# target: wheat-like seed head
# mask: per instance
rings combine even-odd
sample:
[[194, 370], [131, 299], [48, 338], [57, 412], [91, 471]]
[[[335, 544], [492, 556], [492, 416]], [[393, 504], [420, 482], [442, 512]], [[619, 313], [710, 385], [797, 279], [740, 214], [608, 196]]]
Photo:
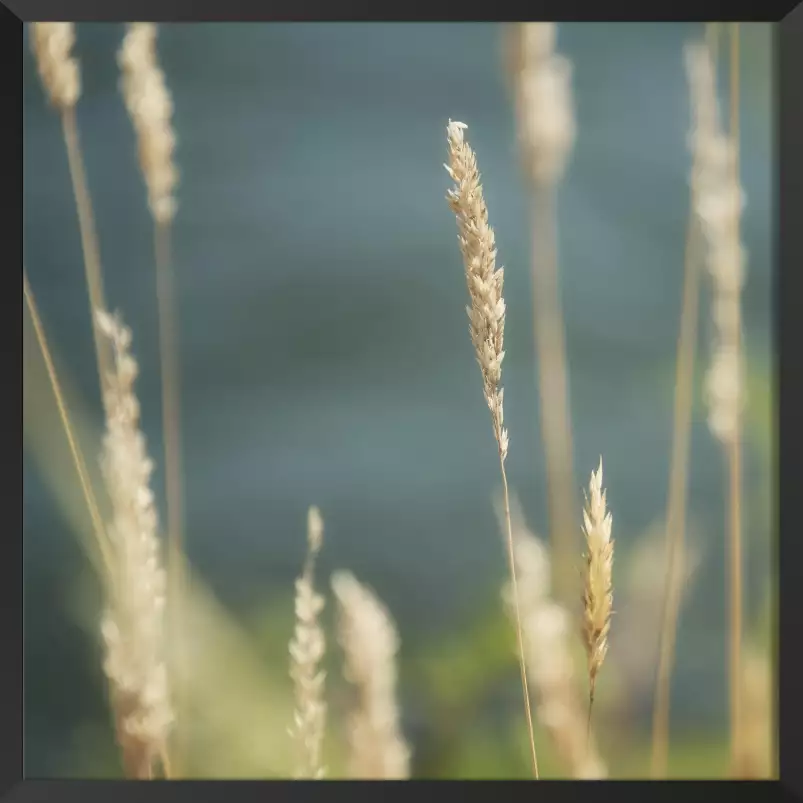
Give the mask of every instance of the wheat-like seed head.
[[79, 66], [77, 60], [70, 54], [75, 41], [75, 27], [73, 23], [59, 22], [37, 22], [30, 25], [31, 47], [35, 56], [41, 80], [52, 104], [61, 111], [74, 107], [80, 95], [81, 87]]
[[736, 437], [744, 403], [744, 367], [740, 344], [741, 334], [740, 296], [745, 277], [746, 253], [737, 234], [745, 197], [742, 189], [735, 180], [736, 151], [732, 139], [723, 132], [719, 118], [714, 65], [710, 50], [705, 44], [694, 44], [686, 48], [686, 65], [692, 100], [692, 125], [690, 143], [693, 154], [692, 186], [693, 206], [707, 244], [707, 264], [713, 287], [712, 314], [714, 333], [711, 362], [705, 381], [705, 390], [709, 411], [709, 427], [716, 438], [724, 444]]
[[588, 660], [588, 669], [592, 699], [597, 675], [606, 657], [612, 610], [612, 571], [614, 543], [611, 537], [612, 527], [612, 517], [606, 506], [606, 494], [602, 486], [602, 458], [598, 468], [591, 475], [586, 503], [583, 513], [584, 531], [586, 542], [583, 603], [584, 611], [583, 629]]
[[[583, 779], [604, 778], [608, 774], [605, 765], [598, 753], [593, 735], [589, 738], [570, 647], [572, 636], [569, 613], [553, 599], [550, 586], [550, 560], [546, 548], [527, 528], [520, 506], [515, 500], [510, 504], [520, 605], [522, 616], [528, 675], [536, 692], [538, 720], [547, 732], [558, 756], [574, 778]], [[511, 584], [507, 583], [503, 591], [503, 598], [510, 616], [515, 616]], [[505, 527], [503, 511], [498, 510], [501, 528]]]
[[172, 123], [173, 103], [157, 59], [156, 46], [157, 29], [153, 23], [129, 23], [118, 57], [122, 73], [121, 87], [127, 108], [137, 134], [141, 169], [147, 185], [151, 213], [158, 223], [168, 224], [175, 214], [176, 206], [174, 190], [178, 180], [178, 173], [173, 157], [176, 139]]
[[344, 675], [357, 689], [360, 701], [349, 719], [349, 777], [364, 779], [405, 779], [409, 777], [410, 751], [400, 730], [396, 688], [397, 676], [395, 659], [399, 646], [399, 637], [389, 613], [373, 592], [359, 582], [349, 572], [339, 572], [332, 577], [332, 586], [339, 608], [338, 635], [345, 657]]
[[107, 527], [114, 555], [112, 594], [103, 617], [101, 629], [106, 648], [105, 672], [110, 680], [120, 742], [128, 774], [137, 777], [149, 777], [155, 755], [165, 744], [173, 718], [169, 697], [164, 638], [165, 577], [161, 560], [156, 507], [150, 484], [153, 465], [147, 454], [145, 439], [139, 427], [139, 405], [133, 387], [139, 367], [130, 352], [131, 332], [115, 317], [99, 310], [97, 319], [100, 331], [112, 344], [114, 356], [114, 369], [105, 386], [106, 431], [104, 436], [101, 466], [112, 509], [112, 518]]
[[324, 607], [324, 598], [315, 592], [313, 582], [314, 561], [322, 545], [323, 531], [323, 520], [317, 507], [310, 507], [308, 513], [308, 553], [302, 575], [297, 579], [295, 604], [296, 618], [295, 632], [289, 647], [291, 662], [290, 673], [294, 683], [296, 706], [291, 734], [298, 746], [299, 758], [296, 774], [297, 778], [322, 778], [325, 774], [325, 769], [320, 759], [326, 719], [326, 704], [324, 695], [325, 673], [320, 667], [325, 651], [325, 637], [319, 622], [319, 616]]
[[503, 268], [496, 269], [496, 250], [494, 233], [488, 222], [488, 214], [474, 152], [465, 141], [464, 131], [467, 127], [464, 123], [450, 121], [447, 127], [449, 162], [445, 167], [456, 186], [448, 192], [447, 198], [457, 220], [459, 244], [464, 263], [471, 304], [467, 309], [470, 322], [470, 333], [482, 374], [485, 399], [493, 416], [495, 434], [502, 458], [506, 458], [508, 447], [508, 435], [503, 426], [503, 391], [501, 387], [501, 368], [505, 353], [503, 349], [505, 316], [505, 303], [502, 295], [504, 274]]
[[571, 88], [572, 65], [567, 59], [555, 53], [557, 26], [553, 23], [529, 23], [516, 23], [509, 38], [510, 55], [509, 65], [513, 75], [520, 142], [529, 176], [535, 184], [551, 186], [559, 181], [564, 172], [576, 138], [576, 126]]

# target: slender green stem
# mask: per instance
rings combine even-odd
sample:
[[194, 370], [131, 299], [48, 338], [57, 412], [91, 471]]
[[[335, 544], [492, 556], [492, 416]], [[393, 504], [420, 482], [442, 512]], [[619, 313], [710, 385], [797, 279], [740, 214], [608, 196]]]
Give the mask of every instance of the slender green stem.
[[[740, 689], [741, 675], [742, 585], [742, 440], [740, 411], [737, 428], [727, 447], [729, 495], [729, 541], [730, 563], [729, 642], [730, 723], [731, 735], [731, 760], [734, 767], [741, 756], [742, 746], [742, 722]], [[737, 188], [740, 184], [739, 152], [740, 86], [740, 29], [738, 23], [732, 23], [730, 42], [730, 134], [734, 147], [734, 182]], [[735, 221], [733, 237], [736, 244], [740, 241], [740, 221], [738, 215]], [[735, 336], [738, 353], [742, 354], [741, 333], [737, 328]]]

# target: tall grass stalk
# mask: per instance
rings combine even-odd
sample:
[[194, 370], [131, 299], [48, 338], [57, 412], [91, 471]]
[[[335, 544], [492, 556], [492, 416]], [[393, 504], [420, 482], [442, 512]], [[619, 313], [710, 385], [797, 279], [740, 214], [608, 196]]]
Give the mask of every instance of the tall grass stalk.
[[742, 779], [777, 778], [777, 765], [773, 739], [773, 664], [768, 651], [748, 646], [744, 651], [741, 664], [742, 672], [740, 691], [742, 699], [743, 723], [741, 751], [733, 768], [734, 776]]
[[389, 612], [374, 593], [348, 572], [337, 572], [331, 582], [338, 609], [338, 637], [344, 653], [344, 675], [357, 691], [358, 701], [349, 718], [349, 754], [348, 765], [349, 777], [357, 779], [405, 780], [409, 778], [410, 751], [401, 731], [396, 693], [397, 674], [396, 657], [400, 644], [398, 633]]
[[730, 136], [724, 132], [719, 117], [713, 56], [709, 47], [701, 44], [688, 47], [686, 56], [694, 115], [693, 147], [697, 156], [697, 174], [694, 178], [694, 207], [706, 240], [706, 261], [712, 284], [713, 341], [705, 385], [709, 429], [722, 447], [727, 484], [728, 576], [729, 642], [728, 667], [731, 761], [735, 766], [740, 750], [741, 720], [739, 686], [742, 619], [741, 490], [741, 433], [744, 399], [744, 356], [742, 346], [741, 290], [744, 282], [746, 257], [740, 234], [740, 220], [745, 197], [739, 179], [738, 125], [739, 109], [739, 50], [738, 27], [731, 30], [731, 70]]
[[501, 368], [505, 353], [504, 345], [505, 304], [502, 293], [504, 273], [502, 268], [496, 269], [495, 235], [488, 221], [488, 212], [474, 152], [464, 138], [465, 123], [449, 121], [447, 128], [449, 164], [444, 166], [456, 185], [448, 192], [447, 199], [457, 219], [459, 245], [462, 254], [471, 303], [467, 310], [470, 321], [470, 334], [482, 375], [484, 396], [490, 411], [502, 478], [504, 515], [507, 526], [508, 559], [514, 602], [519, 664], [534, 777], [539, 778], [527, 676], [521, 614], [519, 602], [508, 487], [505, 465], [509, 442], [507, 431], [504, 427], [503, 408], [504, 391], [501, 387]]
[[[700, 266], [703, 244], [700, 224], [694, 212], [694, 180], [699, 169], [697, 153], [693, 152], [690, 210], [686, 231], [683, 296], [677, 354], [675, 386], [672, 447], [666, 521], [666, 555], [667, 569], [653, 715], [651, 767], [651, 777], [656, 778], [666, 777], [668, 769], [669, 723], [671, 692], [671, 678], [685, 571], [685, 536], [690, 442], [693, 398], [693, 381], [699, 317]], [[718, 23], [707, 23], [706, 40], [715, 73], [720, 27]]]
[[172, 769], [166, 760], [168, 735], [174, 721], [166, 659], [164, 620], [166, 580], [162, 565], [156, 506], [150, 484], [153, 468], [139, 424], [139, 403], [133, 390], [139, 367], [130, 352], [131, 332], [114, 316], [98, 310], [97, 317], [101, 333], [109, 339], [114, 352], [114, 370], [106, 382], [106, 430], [104, 435], [101, 468], [113, 511], [107, 528], [113, 549], [115, 585], [107, 600], [100, 630], [107, 650], [103, 668], [109, 680], [118, 740], [127, 778], [150, 779], [154, 777], [154, 764], [161, 757], [164, 772]]
[[[729, 624], [730, 719], [731, 723], [731, 762], [735, 769], [742, 753], [742, 710], [740, 685], [742, 677], [741, 660], [741, 643], [743, 623], [742, 510], [742, 441], [740, 408], [737, 414], [737, 421], [732, 438], [728, 441], [729, 513], [730, 581]], [[740, 187], [740, 141], [739, 132], [740, 110], [740, 23], [730, 23], [730, 137], [733, 144], [733, 187]], [[740, 227], [741, 215], [733, 215], [733, 242], [738, 247], [741, 240]], [[734, 346], [737, 353], [743, 355], [741, 326], [733, 328]], [[737, 297], [736, 310], [740, 311]]]
[[[173, 660], [182, 661], [181, 601], [185, 579], [182, 572], [184, 527], [180, 422], [179, 368], [175, 292], [172, 262], [171, 229], [176, 207], [174, 191], [179, 176], [173, 158], [175, 135], [172, 123], [172, 102], [156, 52], [157, 26], [150, 23], [130, 23], [117, 57], [122, 73], [121, 87], [126, 106], [137, 136], [140, 166], [148, 191], [148, 203], [154, 226], [154, 253], [156, 272], [162, 399], [162, 423], [165, 459], [165, 485], [167, 504], [168, 557], [168, 598]], [[177, 686], [176, 704], [183, 727], [176, 732], [180, 736], [186, 732], [186, 712], [181, 691]], [[180, 738], [177, 762], [184, 761]], [[175, 676], [182, 676], [181, 669], [176, 667]]]
[[38, 22], [31, 25], [31, 42], [42, 82], [52, 104], [60, 116], [72, 186], [77, 210], [87, 286], [89, 296], [93, 335], [102, 397], [104, 384], [111, 370], [111, 357], [108, 346], [99, 331], [93, 310], [106, 308], [103, 285], [100, 252], [91, 200], [78, 132], [75, 108], [81, 92], [80, 73], [78, 63], [71, 53], [75, 40], [75, 27], [73, 23], [50, 23]]
[[674, 399], [673, 428], [666, 520], [666, 575], [662, 621], [659, 639], [659, 653], [652, 730], [651, 774], [653, 778], [666, 777], [669, 739], [670, 684], [685, 571], [685, 538], [695, 359], [699, 314], [700, 268], [700, 231], [696, 220], [691, 214], [687, 223], [683, 295], [677, 351]]
[[574, 144], [575, 124], [571, 93], [571, 62], [555, 53], [556, 27], [555, 23], [518, 23], [511, 31], [509, 64], [513, 74], [520, 147], [530, 190], [531, 270], [534, 334], [537, 362], [541, 425], [547, 474], [549, 519], [556, 595], [566, 603], [570, 599], [575, 549], [575, 520], [572, 440], [568, 372], [558, 264], [556, 193]]

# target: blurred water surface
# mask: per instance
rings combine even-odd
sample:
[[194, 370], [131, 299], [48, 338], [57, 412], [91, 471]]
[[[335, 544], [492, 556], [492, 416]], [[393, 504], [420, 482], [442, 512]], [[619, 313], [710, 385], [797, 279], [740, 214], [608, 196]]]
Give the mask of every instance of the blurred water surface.
[[[174, 242], [181, 322], [181, 377], [188, 544], [191, 560], [231, 606], [287, 591], [303, 555], [305, 506], [318, 503], [328, 523], [322, 570], [347, 566], [378, 589], [400, 621], [403, 635], [447, 628], [505, 575], [491, 499], [499, 481], [491, 429], [466, 328], [465, 287], [453, 218], [446, 205], [445, 126], [448, 118], [464, 120], [478, 157], [506, 280], [506, 418], [511, 438], [509, 476], [536, 531], [546, 533], [545, 489], [533, 352], [526, 203], [518, 162], [498, 24], [179, 24], [160, 27], [159, 52], [174, 99], [181, 181]], [[663, 511], [668, 473], [674, 352], [681, 297], [683, 241], [688, 205], [688, 100], [681, 48], [701, 27], [669, 24], [568, 24], [560, 26], [559, 47], [573, 62], [579, 136], [560, 200], [560, 255], [569, 356], [577, 492], [602, 453], [618, 542], [624, 552]], [[79, 25], [77, 49], [85, 87], [77, 113], [100, 235], [108, 298], [133, 328], [145, 429], [158, 464], [161, 444], [156, 310], [150, 227], [132, 133], [118, 90], [115, 57], [122, 25]], [[97, 405], [95, 370], [78, 232], [58, 120], [46, 106], [31, 58], [26, 53], [24, 108], [25, 261], [49, 330], [85, 396]], [[677, 709], [720, 719], [725, 711], [722, 463], [699, 410], [694, 432], [690, 509], [704, 536], [705, 561], [679, 643]], [[748, 201], [743, 230], [750, 260], [744, 303], [750, 358], [768, 380], [771, 354], [772, 208], [771, 28], [746, 24], [743, 31], [742, 170]], [[71, 537], [29, 460], [25, 462], [26, 577], [41, 593], [27, 592], [27, 660], [32, 683], [61, 649], [45, 633], [66, 580], [52, 564]], [[769, 577], [768, 468], [749, 447], [746, 463], [749, 613], [761, 603]], [[52, 725], [47, 694], [27, 700], [31, 720]]]

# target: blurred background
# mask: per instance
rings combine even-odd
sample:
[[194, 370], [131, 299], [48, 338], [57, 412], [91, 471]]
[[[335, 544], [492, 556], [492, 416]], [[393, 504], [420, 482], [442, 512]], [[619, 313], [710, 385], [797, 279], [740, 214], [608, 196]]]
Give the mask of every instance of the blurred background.
[[[317, 581], [326, 590], [332, 570], [346, 567], [377, 591], [396, 618], [402, 641], [399, 690], [405, 734], [414, 748], [413, 775], [428, 777], [526, 777], [528, 761], [513, 637], [499, 598], [507, 567], [493, 508], [500, 473], [464, 311], [467, 298], [453, 215], [447, 205], [445, 125], [450, 117], [469, 124], [505, 276], [507, 315], [504, 384], [510, 447], [507, 475], [534, 532], [547, 534], [546, 488], [532, 329], [528, 216], [500, 24], [171, 24], [160, 26], [158, 53], [173, 97], [181, 179], [173, 238], [179, 312], [187, 547], [205, 651], [199, 653], [190, 766], [200, 776], [288, 775], [286, 732], [293, 707], [286, 652], [293, 625], [292, 586], [304, 559], [306, 507], [318, 504], [327, 526]], [[704, 32], [697, 24], [574, 24], [559, 25], [558, 49], [571, 59], [579, 137], [559, 198], [560, 265], [570, 380], [578, 518], [582, 487], [602, 454], [616, 541], [615, 616], [608, 662], [600, 677], [598, 723], [612, 776], [646, 775], [663, 562], [662, 528], [668, 481], [675, 361], [688, 207], [689, 105], [682, 46]], [[26, 322], [24, 502], [26, 776], [115, 776], [121, 774], [106, 702], [97, 625], [102, 598], [78, 536], [86, 516], [30, 329]], [[743, 302], [749, 374], [744, 466], [745, 644], [769, 660], [774, 598], [772, 260], [773, 206], [772, 27], [742, 25], [742, 180], [747, 198], [742, 234], [750, 258]], [[151, 225], [131, 127], [120, 95], [115, 57], [125, 29], [119, 24], [80, 24], [76, 31], [83, 86], [77, 116], [100, 238], [107, 297], [133, 330], [144, 431], [157, 464], [154, 489], [163, 501], [158, 335]], [[673, 682], [671, 773], [686, 777], [721, 777], [727, 770], [727, 634], [724, 476], [720, 449], [709, 433], [698, 380], [690, 468], [689, 533], [696, 564], [681, 617]], [[102, 422], [78, 227], [60, 125], [43, 94], [32, 56], [26, 50], [24, 88], [24, 260], [60, 368], [94, 454]], [[338, 766], [341, 656], [330, 637], [331, 765]], [[704, 281], [698, 367], [704, 371], [710, 332]], [[557, 773], [540, 732], [543, 774]]]

